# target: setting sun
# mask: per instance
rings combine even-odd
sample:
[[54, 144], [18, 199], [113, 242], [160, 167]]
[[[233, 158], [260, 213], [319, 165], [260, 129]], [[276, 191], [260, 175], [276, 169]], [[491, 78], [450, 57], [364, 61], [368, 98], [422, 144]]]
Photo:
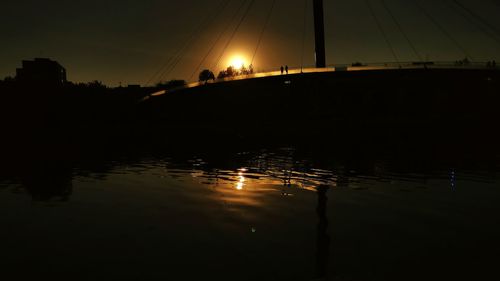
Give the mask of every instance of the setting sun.
[[246, 63], [245, 59], [241, 56], [237, 55], [238, 56], [233, 56], [230, 61], [230, 66], [238, 70], [242, 69], [246, 64]]

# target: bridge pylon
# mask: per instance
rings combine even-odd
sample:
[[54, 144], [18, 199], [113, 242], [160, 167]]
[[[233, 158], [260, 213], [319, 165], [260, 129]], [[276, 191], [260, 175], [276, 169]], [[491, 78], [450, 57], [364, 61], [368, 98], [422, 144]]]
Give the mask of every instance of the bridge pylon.
[[313, 0], [314, 12], [314, 16], [315, 38], [315, 52], [316, 68], [326, 68], [325, 40], [324, 27], [324, 15], [323, 0]]

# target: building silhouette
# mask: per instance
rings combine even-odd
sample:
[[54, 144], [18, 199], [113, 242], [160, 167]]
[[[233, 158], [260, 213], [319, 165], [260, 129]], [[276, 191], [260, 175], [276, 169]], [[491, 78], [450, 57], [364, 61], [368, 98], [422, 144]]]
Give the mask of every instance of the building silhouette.
[[22, 68], [18, 68], [16, 71], [16, 80], [23, 83], [51, 84], [63, 84], [67, 82], [66, 69], [57, 62], [46, 58], [35, 58], [33, 61], [25, 60], [22, 61]]

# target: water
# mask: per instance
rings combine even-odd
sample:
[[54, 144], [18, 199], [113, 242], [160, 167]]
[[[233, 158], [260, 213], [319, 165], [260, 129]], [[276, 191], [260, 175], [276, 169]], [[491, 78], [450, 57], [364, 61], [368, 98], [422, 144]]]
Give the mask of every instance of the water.
[[375, 149], [350, 146], [333, 148], [328, 143], [323, 146], [296, 146], [200, 150], [187, 150], [104, 157], [87, 161], [57, 161], [31, 157], [3, 164], [0, 183], [1, 273], [6, 279], [97, 280], [419, 280], [485, 279], [496, 272], [499, 233], [499, 186], [498, 159], [495, 152], [485, 153], [423, 148], [417, 151], [412, 148]]

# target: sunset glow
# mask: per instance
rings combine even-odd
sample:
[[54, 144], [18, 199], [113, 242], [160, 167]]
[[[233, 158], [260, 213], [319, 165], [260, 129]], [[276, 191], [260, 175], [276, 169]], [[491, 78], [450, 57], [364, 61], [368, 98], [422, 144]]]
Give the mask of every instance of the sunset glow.
[[237, 56], [233, 56], [230, 60], [229, 65], [238, 70], [240, 70], [245, 66], [247, 65], [246, 61], [244, 57], [240, 55], [235, 55]]

